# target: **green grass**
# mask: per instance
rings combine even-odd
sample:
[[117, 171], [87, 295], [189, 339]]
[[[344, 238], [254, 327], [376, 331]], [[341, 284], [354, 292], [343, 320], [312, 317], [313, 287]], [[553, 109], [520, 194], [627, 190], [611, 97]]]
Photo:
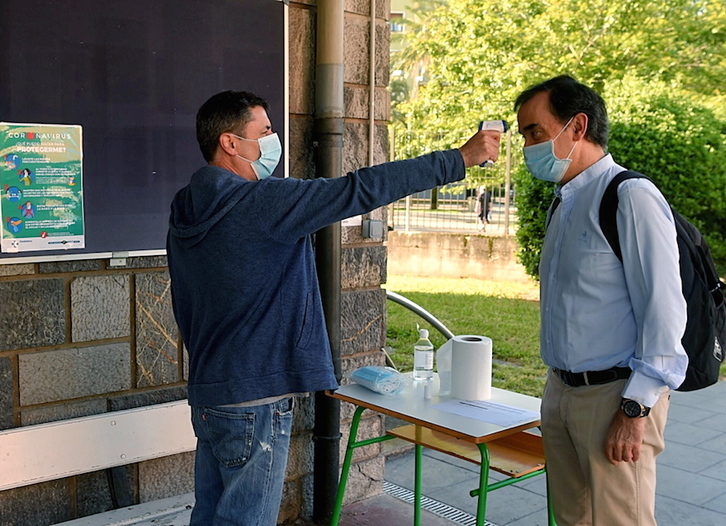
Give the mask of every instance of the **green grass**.
[[[403, 295], [429, 311], [456, 335], [470, 334], [486, 336], [493, 340], [493, 374], [492, 385], [536, 396], [541, 396], [546, 370], [539, 357], [539, 310], [537, 285], [512, 282], [499, 282], [470, 279], [389, 276], [385, 288]], [[417, 325], [429, 329], [431, 342], [438, 349], [447, 339], [416, 314], [401, 306], [387, 301], [388, 316], [387, 346], [392, 349], [391, 357], [400, 371], [412, 370], [413, 347], [418, 338]]]
[[[541, 397], [546, 371], [539, 355], [539, 318], [538, 285], [472, 279], [408, 277], [404, 276], [389, 276], [385, 288], [398, 293], [415, 302], [435, 316], [456, 335], [472, 334], [490, 337], [493, 341], [493, 386]], [[416, 314], [388, 300], [388, 319], [387, 342], [389, 353], [398, 369], [405, 372], [413, 369], [413, 347], [418, 338], [417, 326], [429, 329], [431, 341], [437, 349], [446, 341], [445, 337]], [[721, 367], [721, 379], [726, 381], [726, 362]]]

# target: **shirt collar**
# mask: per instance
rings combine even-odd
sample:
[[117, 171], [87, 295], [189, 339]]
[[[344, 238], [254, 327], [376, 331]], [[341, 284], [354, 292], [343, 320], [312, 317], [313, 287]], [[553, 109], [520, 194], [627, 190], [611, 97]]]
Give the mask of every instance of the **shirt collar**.
[[557, 186], [555, 193], [559, 196], [576, 193], [581, 189], [588, 185], [606, 171], [616, 165], [611, 154], [606, 154], [605, 156], [581, 172], [565, 184]]

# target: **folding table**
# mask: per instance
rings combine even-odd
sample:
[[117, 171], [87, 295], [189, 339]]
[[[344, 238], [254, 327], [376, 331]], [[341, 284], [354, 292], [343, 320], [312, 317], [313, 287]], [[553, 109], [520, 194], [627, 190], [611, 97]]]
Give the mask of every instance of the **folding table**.
[[[504, 486], [546, 473], [540, 436], [526, 431], [539, 425], [540, 399], [493, 387], [490, 402], [511, 408], [514, 413], [524, 412], [524, 419], [502, 425], [443, 410], [437, 405], [456, 399], [438, 395], [438, 379], [435, 379], [432, 398], [425, 400], [422, 386], [416, 382], [400, 395], [383, 395], [356, 384], [343, 385], [337, 391], [328, 391], [328, 395], [357, 406], [352, 420], [331, 526], [338, 526], [353, 452], [357, 448], [396, 438], [407, 440], [415, 444], [414, 511], [414, 526], [420, 526], [421, 511], [422, 448], [427, 447], [480, 464], [479, 488], [469, 493], [478, 497], [476, 526], [484, 526], [485, 520], [487, 493]], [[384, 435], [359, 441], [357, 435], [361, 416], [366, 408], [410, 423], [390, 431]], [[489, 484], [489, 468], [508, 474], [509, 478]], [[550, 526], [555, 524], [548, 496], [548, 519]]]

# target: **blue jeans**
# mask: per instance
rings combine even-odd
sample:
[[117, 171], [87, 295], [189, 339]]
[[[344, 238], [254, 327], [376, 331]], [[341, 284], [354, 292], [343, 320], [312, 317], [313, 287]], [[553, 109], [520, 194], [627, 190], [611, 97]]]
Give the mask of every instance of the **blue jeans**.
[[250, 526], [275, 526], [277, 522], [285, 476], [293, 414], [293, 398], [286, 398], [270, 404], [244, 407], [192, 407], [192, 422], [197, 439], [195, 467], [195, 495], [196, 501], [191, 517], [190, 526], [218, 526], [227, 525]]

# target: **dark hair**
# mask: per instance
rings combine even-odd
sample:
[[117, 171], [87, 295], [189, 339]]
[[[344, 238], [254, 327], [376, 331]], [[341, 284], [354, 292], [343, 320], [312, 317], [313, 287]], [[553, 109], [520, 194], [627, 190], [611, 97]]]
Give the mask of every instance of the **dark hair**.
[[209, 98], [199, 109], [196, 118], [196, 130], [197, 138], [202, 154], [207, 162], [212, 162], [218, 146], [218, 140], [221, 134], [229, 132], [240, 135], [244, 127], [251, 119], [251, 108], [260, 106], [269, 112], [269, 106], [266, 100], [252, 93], [241, 91], [224, 91]]
[[565, 123], [578, 113], [585, 113], [588, 118], [588, 128], [585, 134], [588, 140], [606, 149], [609, 135], [609, 125], [605, 103], [601, 96], [591, 88], [578, 82], [572, 77], [565, 75], [561, 75], [528, 88], [517, 97], [514, 108], [517, 112], [522, 106], [540, 92], [549, 92], [550, 110], [561, 122]]

